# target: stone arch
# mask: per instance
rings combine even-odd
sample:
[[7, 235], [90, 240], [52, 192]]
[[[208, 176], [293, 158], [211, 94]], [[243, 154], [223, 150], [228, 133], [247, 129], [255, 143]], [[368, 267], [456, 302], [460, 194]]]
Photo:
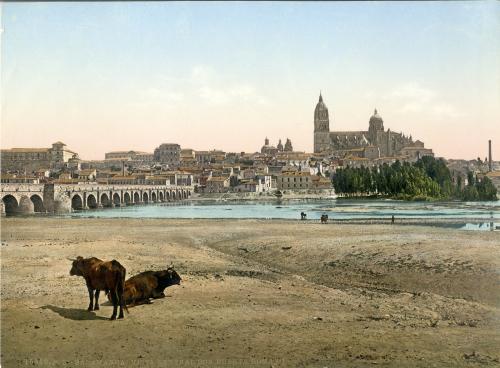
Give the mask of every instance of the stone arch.
[[177, 196], [176, 195], [176, 191], [172, 191], [172, 200], [176, 200]]
[[103, 207], [110, 207], [112, 203], [107, 193], [102, 193], [101, 195], [100, 202]]
[[114, 193], [112, 197], [112, 201], [115, 206], [120, 206], [121, 204], [121, 199], [119, 193]]
[[71, 199], [71, 208], [74, 210], [82, 210], [83, 208], [83, 202], [81, 196], [78, 194], [74, 194]]
[[159, 191], [159, 201], [164, 202], [164, 195], [163, 191]]
[[147, 192], [144, 192], [142, 198], [144, 203], [150, 202], [149, 201], [149, 197]]
[[96, 198], [93, 194], [89, 194], [87, 197], [87, 206], [92, 209], [96, 209], [98, 206]]
[[134, 192], [133, 196], [134, 202], [134, 203], [138, 203], [141, 202], [141, 198], [139, 193], [138, 192]]
[[5, 213], [7, 216], [14, 215], [18, 212], [18, 202], [16, 198], [12, 195], [7, 195], [2, 198], [3, 205], [4, 203]]
[[30, 199], [33, 204], [34, 212], [45, 212], [45, 208], [44, 207], [42, 198], [39, 195], [35, 194], [30, 197]]
[[166, 201], [170, 201], [170, 192], [168, 191], [166, 191]]
[[156, 202], [157, 200], [157, 196], [155, 192], [153, 191], [151, 194], [151, 200], [152, 202]]
[[126, 205], [130, 205], [131, 203], [131, 197], [129, 193], [127, 192], [125, 192], [123, 196], [123, 200]]
[[182, 198], [185, 199], [186, 197], [186, 193], [184, 189], [182, 192]]

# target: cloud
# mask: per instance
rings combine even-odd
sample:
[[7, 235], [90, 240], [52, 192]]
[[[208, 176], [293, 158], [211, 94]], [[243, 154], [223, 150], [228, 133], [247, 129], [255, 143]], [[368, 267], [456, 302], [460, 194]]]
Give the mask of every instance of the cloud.
[[397, 87], [391, 92], [384, 97], [384, 100], [397, 106], [396, 111], [400, 113], [424, 113], [441, 118], [456, 118], [465, 115], [461, 111], [448, 102], [442, 101], [438, 93], [435, 91], [425, 87], [416, 82], [411, 82]]
[[251, 84], [239, 81], [227, 81], [227, 79], [220, 75], [211, 67], [203, 65], [198, 65], [192, 68], [190, 82], [194, 85], [199, 97], [206, 103], [213, 105], [226, 105], [237, 101], [242, 102], [242, 101], [256, 103], [262, 105], [267, 104], [267, 99], [258, 93], [257, 89]]
[[212, 67], [205, 65], [196, 65], [190, 69], [188, 73], [179, 76], [175, 76], [164, 74], [159, 75], [155, 78], [154, 85], [138, 91], [136, 99], [135, 106], [145, 107], [158, 106], [169, 108], [174, 107], [187, 99], [191, 101], [197, 100], [200, 102], [210, 106], [224, 106], [236, 103], [241, 103], [246, 102], [251, 104], [264, 105], [268, 104], [266, 97], [260, 94], [254, 85], [240, 80], [231, 80], [228, 76], [217, 73]]

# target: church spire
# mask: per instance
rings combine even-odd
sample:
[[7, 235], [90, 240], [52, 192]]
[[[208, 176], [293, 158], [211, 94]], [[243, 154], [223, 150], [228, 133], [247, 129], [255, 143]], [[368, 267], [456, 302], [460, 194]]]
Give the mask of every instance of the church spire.
[[323, 102], [321, 91], [320, 89], [319, 102]]

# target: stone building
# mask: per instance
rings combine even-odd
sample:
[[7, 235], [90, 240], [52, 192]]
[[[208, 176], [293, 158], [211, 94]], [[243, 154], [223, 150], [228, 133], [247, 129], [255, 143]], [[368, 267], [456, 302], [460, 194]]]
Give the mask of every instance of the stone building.
[[151, 153], [144, 152], [131, 150], [129, 151], [117, 151], [109, 152], [105, 153], [105, 159], [108, 160], [120, 160], [124, 161], [133, 160], [137, 160], [141, 159], [144, 155], [151, 155]]
[[154, 154], [154, 160], [162, 164], [168, 164], [166, 165], [176, 166], [180, 164], [180, 160], [181, 148], [179, 144], [171, 143], [164, 143], [155, 149]]
[[363, 148], [369, 159], [381, 157], [391, 157], [403, 155], [402, 150], [413, 157], [427, 155], [433, 155], [432, 150], [425, 148], [423, 142], [419, 141], [414, 142], [411, 136], [407, 136], [402, 133], [393, 132], [389, 129], [385, 130], [384, 123], [382, 118], [375, 109], [374, 114], [370, 117], [367, 131], [330, 131], [330, 122], [328, 109], [324, 102], [321, 93], [314, 112], [314, 153], [326, 153], [336, 157], [345, 157], [351, 155], [356, 155], [356, 151]]
[[298, 190], [303, 189], [311, 189], [313, 185], [312, 176], [309, 172], [291, 171], [285, 171], [280, 174], [278, 174], [276, 179], [277, 189], [281, 190], [290, 189]]
[[217, 177], [213, 176], [213, 177], [208, 178], [206, 182], [205, 192], [210, 193], [219, 193], [226, 192], [229, 190], [230, 184], [230, 178], [228, 177]]
[[78, 158], [78, 154], [66, 148], [65, 144], [61, 142], [52, 143], [52, 148], [21, 148], [1, 149], [1, 156], [2, 172], [11, 171], [25, 171], [30, 173], [40, 169], [59, 169], [65, 167], [70, 159], [74, 159]]
[[[270, 155], [274, 155], [278, 152], [278, 148], [273, 146], [269, 144], [269, 140], [266, 136], [265, 141], [265, 143], [261, 148], [260, 152], [263, 154]], [[281, 141], [280, 142], [281, 144]]]
[[284, 147], [281, 141], [281, 139], [280, 138], [278, 144], [276, 147], [272, 145], [269, 144], [269, 140], [266, 136], [265, 140], [265, 144], [261, 147], [260, 153], [271, 156], [273, 156], [280, 152], [293, 152], [293, 148], [291, 140], [287, 138]]

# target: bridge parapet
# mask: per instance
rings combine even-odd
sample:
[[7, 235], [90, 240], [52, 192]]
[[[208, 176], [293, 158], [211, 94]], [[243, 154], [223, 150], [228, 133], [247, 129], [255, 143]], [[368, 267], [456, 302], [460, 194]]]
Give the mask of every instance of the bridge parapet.
[[2, 183], [0, 186], [0, 191], [3, 192], [21, 193], [28, 192], [26, 193], [35, 192], [33, 193], [39, 192], [43, 192], [44, 190], [44, 184], [23, 184], [19, 183], [13, 184], [6, 184]]
[[55, 184], [55, 190], [59, 190], [76, 192], [83, 191], [102, 191], [125, 190], [193, 190], [192, 186], [185, 186], [163, 185], [139, 185], [117, 184], [113, 185], [105, 184], [94, 184]]

